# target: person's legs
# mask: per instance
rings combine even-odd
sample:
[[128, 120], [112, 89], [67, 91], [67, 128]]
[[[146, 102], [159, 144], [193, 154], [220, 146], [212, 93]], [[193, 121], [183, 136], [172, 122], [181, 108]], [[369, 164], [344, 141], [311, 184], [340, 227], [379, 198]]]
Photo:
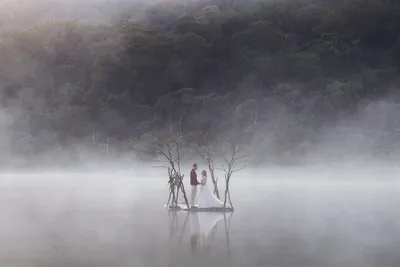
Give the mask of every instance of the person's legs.
[[195, 205], [195, 201], [197, 192], [197, 186], [193, 185], [191, 191], [191, 201], [190, 205], [193, 206]]

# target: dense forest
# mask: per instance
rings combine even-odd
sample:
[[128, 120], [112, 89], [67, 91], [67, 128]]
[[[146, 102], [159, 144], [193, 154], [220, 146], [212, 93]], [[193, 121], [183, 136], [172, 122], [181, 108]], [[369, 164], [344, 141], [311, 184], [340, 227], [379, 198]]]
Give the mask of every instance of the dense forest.
[[[396, 102], [398, 95], [400, 59], [400, 2], [394, 0], [248, 0], [161, 1], [151, 4], [91, 0], [95, 16], [79, 19], [71, 6], [69, 16], [61, 16], [63, 8], [52, 11], [55, 5], [46, 4], [46, 9], [33, 8], [20, 4], [16, 10], [1, 9], [0, 67], [2, 150], [11, 153], [35, 156], [47, 151], [71, 151], [77, 146], [85, 146], [101, 153], [109, 153], [134, 151], [136, 146], [163, 133], [179, 136], [189, 148], [206, 141], [213, 142], [228, 138], [239, 138], [244, 146], [251, 149], [253, 161], [270, 161], [304, 154], [340, 125], [346, 127], [362, 123], [367, 116], [375, 116], [374, 125], [366, 121], [368, 132], [363, 133], [363, 138], [380, 134], [373, 147], [374, 152], [390, 154], [397, 149], [394, 143], [400, 136], [400, 120], [396, 114], [400, 109]], [[392, 101], [391, 107], [375, 105], [372, 111], [367, 108], [378, 100]], [[92, 23], [105, 17], [104, 23]], [[385, 118], [376, 115], [378, 109]]]

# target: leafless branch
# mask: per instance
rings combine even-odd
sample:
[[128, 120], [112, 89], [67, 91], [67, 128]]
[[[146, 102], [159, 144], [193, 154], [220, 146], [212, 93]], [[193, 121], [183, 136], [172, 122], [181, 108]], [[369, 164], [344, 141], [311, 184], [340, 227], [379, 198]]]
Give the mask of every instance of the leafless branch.
[[168, 173], [169, 181], [168, 180], [170, 194], [168, 198], [167, 205], [170, 205], [170, 202], [172, 202], [172, 206], [177, 206], [179, 194], [182, 193], [186, 205], [189, 205], [188, 202], [183, 182], [183, 176], [180, 171], [181, 169], [180, 165], [183, 154], [182, 155], [180, 144], [176, 139], [168, 137], [162, 135], [157, 139], [150, 140], [148, 146], [145, 151], [153, 155], [162, 157], [164, 160], [159, 162], [164, 162], [168, 165], [163, 167], [168, 169]]
[[217, 198], [220, 199], [219, 191], [218, 186], [218, 179], [215, 175], [215, 165], [214, 163], [216, 154], [210, 146], [205, 146], [201, 148], [196, 150], [197, 153], [201, 158], [203, 162], [208, 168], [214, 188], [214, 193]]
[[248, 166], [246, 165], [241, 166], [243, 167], [236, 168], [232, 170], [232, 174], [240, 171], [246, 168]]
[[224, 154], [222, 154], [223, 162], [221, 168], [224, 171], [225, 175], [225, 192], [224, 207], [226, 207], [226, 203], [229, 199], [229, 201], [231, 208], [233, 208], [229, 190], [230, 180], [233, 174], [244, 169], [247, 166], [245, 165], [238, 167], [237, 165], [241, 160], [245, 159], [245, 155], [240, 155], [241, 151], [238, 142], [234, 142], [230, 140], [227, 141], [228, 145], [228, 155]]

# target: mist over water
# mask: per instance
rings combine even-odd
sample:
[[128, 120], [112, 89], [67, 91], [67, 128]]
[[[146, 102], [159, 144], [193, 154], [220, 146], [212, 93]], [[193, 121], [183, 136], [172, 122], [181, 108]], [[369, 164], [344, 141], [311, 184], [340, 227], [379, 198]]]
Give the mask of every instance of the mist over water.
[[[341, 22], [353, 19], [358, 12], [358, 1], [334, 10], [331, 5], [308, 6], [308, 1], [300, 1], [302, 6], [254, 6], [233, 1], [218, 1], [221, 8], [209, 1], [205, 8], [197, 1], [159, 1], [99, 0], [74, 1], [38, 0], [0, 0], [0, 211], [0, 265], [9, 267], [38, 266], [61, 267], [81, 266], [200, 267], [209, 266], [348, 267], [394, 267], [400, 263], [400, 188], [399, 175], [400, 105], [395, 100], [398, 62], [380, 62], [396, 56], [392, 51], [400, 51], [396, 30], [388, 31], [391, 48], [373, 48], [374, 33], [359, 37], [359, 29], [368, 29], [370, 20], [378, 30], [391, 28], [378, 23], [385, 20], [368, 13], [353, 25], [344, 25], [348, 36], [342, 40]], [[231, 193], [235, 210], [232, 214], [171, 212], [164, 208], [168, 195], [168, 178], [164, 163], [159, 158], [137, 153], [139, 147], [163, 131], [182, 134], [184, 127], [185, 157], [183, 168], [186, 190], [189, 195], [189, 170], [194, 161], [199, 163], [199, 171], [206, 168], [194, 151], [195, 145], [210, 135], [223, 141], [233, 136], [245, 136], [246, 169], [233, 175]], [[337, 36], [331, 40], [329, 32], [318, 37], [321, 22], [329, 31], [337, 24]], [[382, 0], [382, 10], [397, 10]], [[224, 190], [223, 175], [219, 170], [220, 192]], [[394, 13], [387, 17], [395, 24], [399, 16]], [[272, 39], [259, 38], [261, 32]], [[308, 26], [312, 31], [301, 36]], [[269, 18], [259, 24], [260, 16]], [[147, 9], [152, 2], [160, 4]]]
[[193, 222], [192, 213], [169, 213], [163, 206], [167, 197], [167, 186], [162, 171], [143, 168], [140, 175], [126, 171], [101, 174], [97, 172], [69, 173], [2, 174], [0, 196], [2, 215], [0, 219], [0, 233], [2, 244], [0, 251], [0, 262], [8, 266], [125, 266], [129, 265], [152, 266], [264, 266], [268, 265], [283, 266], [393, 266], [398, 260], [400, 226], [398, 222], [399, 189], [395, 169], [382, 165], [379, 173], [379, 168], [351, 168], [326, 167], [325, 171], [304, 167], [277, 169], [248, 170], [234, 177], [232, 184], [232, 196], [236, 210], [231, 217], [221, 218], [213, 229], [214, 220], [218, 219], [219, 215], [197, 215], [201, 230], [211, 228], [201, 246], [199, 239], [195, 248], [191, 242]]

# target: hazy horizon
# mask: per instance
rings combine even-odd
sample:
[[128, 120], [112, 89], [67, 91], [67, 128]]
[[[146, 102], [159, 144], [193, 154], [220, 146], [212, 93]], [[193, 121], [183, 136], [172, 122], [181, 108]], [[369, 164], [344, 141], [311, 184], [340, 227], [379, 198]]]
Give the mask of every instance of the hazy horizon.
[[[400, 3], [385, 0], [333, 1], [283, 0], [151, 0], [0, 0], [0, 205], [2, 212], [0, 219], [0, 264], [9, 267], [39, 266], [64, 267], [138, 266], [143, 267], [217, 266], [342, 267], [392, 267], [399, 263], [400, 235], [399, 211], [400, 105], [397, 91], [400, 85]], [[172, 212], [166, 209], [170, 185], [182, 175], [186, 194], [191, 195], [190, 172], [193, 162], [199, 165], [197, 173], [210, 169], [199, 154], [205, 150], [212, 154], [220, 193], [225, 193], [226, 166], [232, 153], [236, 169], [229, 184], [234, 208], [233, 213]], [[213, 190], [211, 177], [203, 189]], [[167, 172], [170, 167], [176, 168], [175, 176]]]

